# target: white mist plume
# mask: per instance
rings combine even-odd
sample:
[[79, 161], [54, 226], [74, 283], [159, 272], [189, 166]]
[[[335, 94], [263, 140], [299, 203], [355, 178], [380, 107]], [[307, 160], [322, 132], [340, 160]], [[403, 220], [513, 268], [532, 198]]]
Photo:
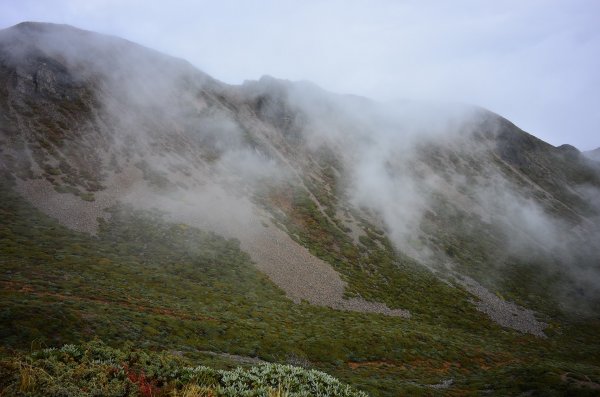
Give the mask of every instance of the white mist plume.
[[[506, 127], [498, 117], [484, 110], [460, 105], [401, 102], [381, 104], [361, 98], [333, 95], [303, 84], [290, 89], [291, 94], [287, 98], [304, 117], [304, 136], [311, 151], [327, 146], [343, 158], [343, 191], [337, 193], [356, 207], [363, 207], [378, 215], [386, 227], [389, 236], [397, 248], [423, 261], [440, 261], [440, 247], [432, 246], [427, 232], [421, 230], [424, 215], [441, 210], [435, 207], [440, 198], [450, 202], [442, 211], [458, 211], [493, 227], [500, 235], [505, 255], [511, 255], [527, 262], [533, 258], [551, 263], [559, 259], [564, 265], [561, 269], [548, 265], [549, 272], [562, 272], [576, 282], [584, 282], [590, 289], [599, 289], [600, 269], [589, 264], [589, 258], [600, 258], [600, 241], [597, 220], [581, 220], [585, 232], [577, 231], [574, 225], [548, 212], [551, 206], [545, 197], [548, 193], [535, 184], [522, 186], [517, 182], [523, 178], [516, 169], [512, 171], [517, 179], [511, 179], [496, 163], [502, 162], [496, 153], [496, 141]], [[596, 206], [600, 197], [594, 187], [580, 186], [578, 195], [585, 201]], [[438, 251], [438, 256], [431, 256], [432, 250]], [[579, 258], [588, 258], [585, 264]], [[514, 150], [523, 150], [515, 145]]]

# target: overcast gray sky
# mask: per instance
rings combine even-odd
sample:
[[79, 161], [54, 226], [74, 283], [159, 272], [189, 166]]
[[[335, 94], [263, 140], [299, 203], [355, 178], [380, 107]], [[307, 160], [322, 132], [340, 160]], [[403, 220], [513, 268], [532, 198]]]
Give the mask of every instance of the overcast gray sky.
[[438, 1], [266, 0], [161, 1], [145, 0], [0, 0], [0, 27], [7, 27], [26, 20], [66, 23], [82, 28], [119, 36], [188, 60], [217, 79], [230, 83], [259, 78], [263, 74], [294, 80], [310, 80], [331, 91], [358, 94], [381, 100], [413, 98], [457, 101], [480, 105], [503, 115], [527, 131], [555, 145], [570, 143], [584, 151], [600, 146], [600, 0], [539, 0], [491, 1], [469, 0]]

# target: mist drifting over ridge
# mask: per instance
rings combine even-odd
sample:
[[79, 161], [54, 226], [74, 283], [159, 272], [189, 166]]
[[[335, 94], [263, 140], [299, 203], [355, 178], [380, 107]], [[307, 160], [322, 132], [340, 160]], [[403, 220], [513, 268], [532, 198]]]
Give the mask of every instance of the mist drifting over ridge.
[[[76, 128], [67, 128], [51, 150], [27, 147], [31, 142], [47, 140], [48, 122], [30, 125], [26, 135], [21, 125], [9, 134], [9, 142], [26, 142], [27, 150], [8, 145], [10, 152], [30, 164], [34, 177], [40, 177], [48, 164], [68, 164], [87, 180], [78, 186], [86, 191], [97, 191], [97, 205], [126, 201], [144, 208], [157, 208], [179, 221], [195, 218], [200, 225], [241, 240], [247, 250], [269, 222], [275, 224], [284, 207], [262, 200], [267, 191], [297, 188], [306, 192], [320, 213], [334, 225], [344, 225], [342, 213], [351, 212], [352, 232], [358, 243], [369, 227], [359, 220], [381, 226], [396, 249], [442, 275], [449, 267], [464, 272], [476, 253], [483, 256], [473, 274], [481, 276], [482, 266], [490, 267], [481, 280], [489, 288], [500, 282], [505, 267], [533, 262], [553, 277], [563, 278], [556, 288], [568, 307], [599, 299], [599, 244], [598, 209], [600, 181], [597, 164], [574, 152], [553, 147], [522, 131], [508, 121], [484, 109], [464, 105], [404, 101], [383, 103], [360, 97], [332, 94], [308, 82], [297, 83], [266, 77], [237, 86], [223, 84], [180, 60], [168, 57], [126, 41], [64, 26], [25, 23], [3, 31], [0, 40], [4, 64], [17, 71], [9, 77], [9, 100], [15, 106], [32, 106], [22, 97], [36, 92], [35, 106], [52, 106], [57, 101], [80, 101], [81, 107], [69, 114], [48, 110], [53, 129], [77, 121]], [[129, 180], [111, 191], [117, 180]], [[91, 190], [92, 179], [100, 185]], [[318, 195], [328, 196], [327, 204]]]
[[[27, 22], [0, 31], [0, 362], [0, 394], [63, 395], [172, 395], [201, 393], [215, 395], [329, 395], [333, 397], [419, 395], [593, 395], [600, 386], [600, 311], [600, 161], [570, 145], [554, 146], [522, 130], [520, 125], [482, 107], [444, 101], [415, 100], [385, 101], [327, 90], [325, 85], [266, 76], [238, 84], [225, 84], [202, 68], [123, 39], [63, 25]], [[325, 388], [315, 382], [316, 370], [324, 372]], [[225, 372], [214, 368], [239, 368]]]
[[599, 43], [595, 17], [599, 6], [590, 0], [531, 2], [510, 1], [491, 4], [474, 4], [470, 1], [460, 0], [451, 5], [440, 2], [400, 2], [378, 1], [375, 6], [370, 2], [356, 1], [351, 4], [337, 0], [297, 4], [287, 1], [266, 1], [259, 7], [230, 0], [217, 3], [177, 1], [167, 9], [158, 2], [123, 1], [118, 3], [92, 0], [82, 4], [66, 0], [56, 0], [44, 5], [32, 0], [7, 5], [0, 18], [0, 27], [8, 27], [25, 20], [53, 21], [120, 36], [190, 61], [200, 69], [223, 81], [235, 84], [267, 74], [299, 80], [308, 79], [335, 92], [354, 93], [377, 99], [407, 98], [455, 100], [483, 106], [510, 119], [525, 130], [555, 145], [569, 143], [585, 151], [600, 146], [597, 140], [598, 120], [593, 111], [598, 107], [598, 95], [588, 87], [597, 86], [598, 53]]

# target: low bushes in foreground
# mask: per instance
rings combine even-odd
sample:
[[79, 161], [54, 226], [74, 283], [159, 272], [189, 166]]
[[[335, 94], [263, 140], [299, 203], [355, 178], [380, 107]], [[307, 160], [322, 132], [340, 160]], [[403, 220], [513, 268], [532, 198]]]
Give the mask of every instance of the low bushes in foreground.
[[166, 353], [156, 353], [137, 350], [120, 350], [109, 347], [96, 340], [84, 345], [65, 345], [60, 348], [48, 348], [25, 355], [16, 354], [5, 357], [0, 363], [0, 396], [132, 396], [155, 397], [161, 396], [186, 397], [248, 396], [283, 397], [319, 396], [366, 397], [366, 393], [358, 391], [323, 372], [285, 365], [267, 363], [249, 368], [238, 368], [231, 370], [217, 370], [204, 366], [194, 367], [179, 357]]

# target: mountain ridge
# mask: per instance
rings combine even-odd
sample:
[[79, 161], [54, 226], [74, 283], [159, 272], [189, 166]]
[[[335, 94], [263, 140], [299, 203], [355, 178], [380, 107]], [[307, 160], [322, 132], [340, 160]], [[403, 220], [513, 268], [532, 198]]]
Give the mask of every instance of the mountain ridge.
[[[400, 147], [405, 159], [385, 159], [391, 171], [390, 182], [399, 174], [424, 199], [435, 186], [423, 186], [416, 176], [403, 174], [406, 161], [441, 182], [449, 176], [440, 166], [455, 168], [459, 172], [472, 172], [455, 163], [452, 156], [470, 158], [469, 162], [488, 162], [501, 160], [499, 172], [491, 168], [483, 173], [512, 184], [511, 178], [529, 191], [526, 195], [545, 196], [540, 211], [552, 211], [572, 223], [582, 225], [582, 211], [594, 211], [570, 188], [565, 189], [564, 183], [587, 174], [596, 186], [600, 186], [600, 180], [578, 152], [562, 147], [556, 148], [522, 131], [509, 121], [490, 112], [464, 107], [450, 109], [431, 124], [422, 116], [436, 113], [422, 105], [390, 110], [373, 101], [329, 93], [310, 83], [294, 83], [269, 77], [239, 86], [227, 86], [188, 68], [190, 64], [155, 61], [158, 53], [150, 52], [151, 65], [148, 72], [142, 72], [146, 55], [130, 55], [136, 51], [148, 52], [145, 48], [135, 46], [135, 51], [119, 49], [110, 59], [115, 62], [113, 71], [103, 66], [98, 76], [86, 77], [88, 93], [82, 94], [75, 88], [72, 98], [83, 98], [81, 106], [91, 112], [84, 122], [99, 133], [83, 135], [83, 140], [92, 140], [78, 150], [96, 170], [105, 170], [106, 155], [115, 158], [112, 140], [133, 141], [133, 145], [121, 146], [126, 158], [138, 159], [135, 167], [142, 170], [145, 180], [156, 171], [148, 170], [149, 162], [165, 155], [164, 149], [174, 157], [185, 155], [187, 164], [171, 158], [171, 168], [196, 163], [196, 167], [222, 167], [220, 161], [224, 158], [238, 183], [245, 179], [273, 177], [274, 167], [285, 170], [286, 177], [293, 176], [314, 203], [322, 216], [335, 226], [337, 222], [316, 194], [316, 189], [336, 200], [337, 193], [322, 175], [308, 187], [305, 174], [319, 175], [323, 169], [318, 159], [324, 149], [336, 166], [326, 165], [343, 176], [335, 183], [348, 183], [348, 174], [362, 155], [360, 146], [365, 142], [380, 151], [378, 139]], [[15, 86], [18, 94], [29, 84], [29, 91], [56, 93], [52, 84], [65, 85], [42, 65], [30, 75], [17, 74]], [[68, 47], [60, 58], [50, 54], [48, 59], [63, 60], [65, 69], [56, 72], [71, 75], [92, 62]], [[95, 175], [90, 168], [82, 170], [85, 182], [79, 185], [82, 195], [101, 194], [106, 175]], [[78, 29], [63, 26], [26, 24], [17, 26], [17, 31], [39, 34], [69, 32], [68, 37], [81, 34]], [[405, 130], [403, 139], [411, 139], [415, 142], [403, 143], [396, 135], [368, 137], [374, 128]], [[157, 176], [157, 183], [168, 190], [175, 187], [169, 178], [185, 185], [185, 175], [177, 171], [168, 178]], [[35, 49], [46, 44], [56, 52], [61, 39], [50, 37], [54, 44], [41, 40], [27, 51], [43, 56], [44, 50]], [[398, 223], [408, 224], [402, 234], [417, 228], [421, 218], [403, 214]], [[106, 49], [129, 42], [102, 35]], [[542, 173], [558, 162], [564, 163], [557, 174], [549, 177]], [[185, 132], [176, 134], [156, 135], [160, 129], [172, 130], [171, 124]], [[248, 160], [254, 168], [239, 169], [238, 158]], [[142, 134], [133, 130], [139, 123], [150, 124]], [[101, 126], [115, 125], [123, 131], [123, 136]], [[45, 175], [53, 184], [60, 183], [51, 171]], [[409, 121], [407, 125], [393, 113], [399, 110]], [[208, 135], [192, 123], [208, 124]], [[93, 119], [104, 113], [104, 121], [94, 126]], [[418, 213], [426, 210], [407, 197]], [[475, 148], [477, 152], [465, 152], [456, 145]], [[79, 131], [73, 129], [71, 139], [77, 143]], [[318, 130], [324, 127], [335, 132], [329, 135]], [[464, 200], [473, 201], [469, 196], [456, 191]], [[200, 135], [202, 141], [196, 142], [190, 133]], [[256, 171], [260, 175], [244, 175], [246, 170]], [[405, 246], [413, 255], [420, 256], [411, 246]], [[88, 40], [96, 41], [94, 34], [87, 32]], [[449, 132], [449, 139], [435, 130]], [[132, 106], [130, 113], [117, 111]], [[445, 189], [456, 190], [452, 181]], [[94, 81], [100, 81], [102, 86], [95, 88]], [[215, 179], [204, 171], [198, 174]], [[200, 112], [190, 118], [185, 113]], [[48, 117], [61, 117], [60, 111]], [[49, 72], [46, 79], [37, 76]], [[86, 165], [80, 161], [74, 169]], [[126, 86], [122, 76], [129, 76]], [[564, 162], [573, 159], [569, 166]]]
[[[304, 325], [296, 323], [295, 337], [302, 349], [295, 351], [277, 336], [269, 334], [287, 354], [300, 354], [309, 360], [330, 363], [347, 378], [356, 378], [339, 368], [339, 360], [366, 362], [419, 357], [418, 334], [429, 341], [429, 360], [453, 361], [454, 349], [503, 350], [516, 340], [531, 343], [537, 358], [548, 344], [559, 343], [562, 356], [591, 365], [586, 371], [591, 377], [598, 367], [591, 335], [599, 301], [600, 167], [569, 146], [555, 147], [523, 131], [506, 119], [476, 107], [413, 103], [380, 103], [366, 98], [329, 93], [311, 83], [282, 81], [268, 76], [236, 86], [223, 84], [186, 63], [116, 38], [85, 33], [85, 41], [69, 28], [29, 23], [0, 34], [1, 168], [11, 182], [5, 182], [7, 214], [27, 214], [32, 205], [42, 212], [25, 221], [14, 221], [6, 232], [12, 239], [1, 252], [6, 263], [13, 262], [27, 232], [49, 245], [52, 239], [36, 229], [54, 219], [67, 228], [61, 230], [65, 253], [38, 253], [57, 265], [39, 274], [74, 277], [68, 259], [86, 246], [81, 273], [102, 271], [89, 263], [93, 251], [104, 252], [110, 244], [120, 247], [130, 240], [134, 254], [109, 259], [108, 264], [123, 262], [128, 272], [151, 261], [145, 252], [150, 249], [162, 262], [149, 270], [151, 277], [134, 279], [153, 293], [152, 277], [183, 283], [179, 274], [191, 274], [200, 286], [185, 283], [195, 296], [222, 296], [218, 289], [225, 289], [237, 302], [235, 324], [255, 336], [257, 341], [243, 341], [238, 351], [219, 336], [233, 331], [206, 331], [191, 344], [205, 349], [212, 340], [228, 352], [274, 356], [272, 347], [258, 336], [259, 317], [283, 334], [289, 333], [271, 320], [261, 305], [272, 304], [283, 324], [293, 321], [286, 312], [301, 316], [338, 350], [330, 357], [309, 347], [320, 343], [312, 337], [301, 337]], [[373, 323], [388, 352], [370, 358], [352, 341], [325, 338], [320, 317], [330, 317], [353, 337], [358, 331], [345, 322]], [[216, 254], [224, 274], [208, 266], [204, 271], [216, 280], [208, 289], [192, 267], [174, 264], [167, 254], [171, 248], [181, 262], [198, 256], [204, 261]], [[253, 269], [241, 258], [234, 267], [254, 281], [239, 297], [235, 291], [236, 273], [228, 273], [229, 257], [250, 257]], [[28, 276], [12, 266], [7, 280], [55, 288], [36, 276], [35, 257], [25, 267], [34, 271]], [[121, 284], [118, 267], [108, 267], [110, 280], [124, 293], [142, 297]], [[223, 307], [207, 301], [206, 306], [192, 306], [219, 320]], [[205, 231], [233, 239], [233, 246], [210, 240]], [[358, 379], [376, 391], [376, 381], [363, 373]], [[392, 340], [407, 344], [410, 353], [399, 353]], [[391, 395], [401, 384], [395, 383], [381, 392]], [[555, 371], [567, 371], [553, 361], [545, 363]], [[172, 288], [168, 293], [185, 300], [184, 293]], [[453, 343], [439, 342], [445, 332]], [[573, 333], [584, 342], [569, 341]], [[151, 233], [161, 231], [164, 242]], [[34, 225], [26, 232], [20, 223]], [[402, 373], [394, 363], [389, 371]], [[85, 309], [92, 319], [96, 309]], [[115, 313], [120, 322], [129, 318]], [[14, 43], [24, 43], [16, 53]], [[9, 314], [9, 324], [19, 321]], [[202, 243], [190, 243], [200, 235]]]

